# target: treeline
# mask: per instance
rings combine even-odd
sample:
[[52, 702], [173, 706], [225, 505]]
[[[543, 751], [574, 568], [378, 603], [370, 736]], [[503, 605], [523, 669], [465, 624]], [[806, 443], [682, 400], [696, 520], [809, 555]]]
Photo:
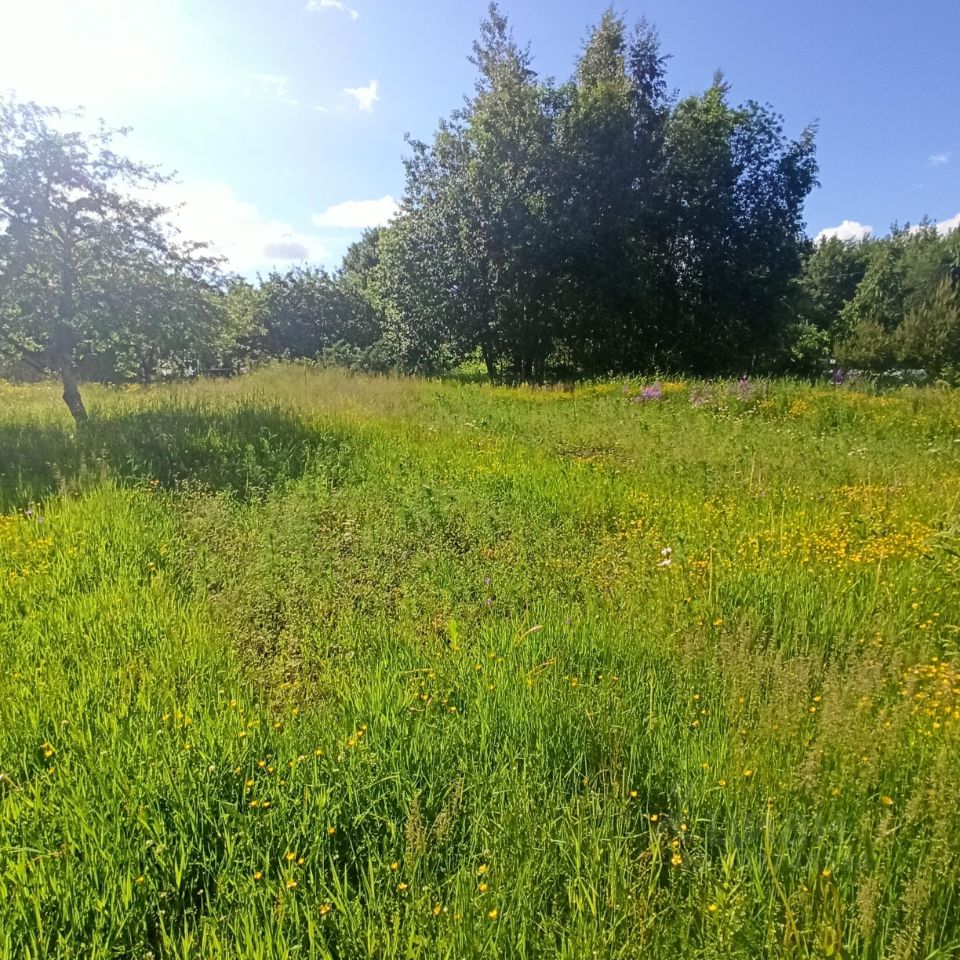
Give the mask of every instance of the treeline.
[[[755, 102], [733, 107], [722, 76], [702, 95], [680, 99], [669, 92], [664, 56], [655, 31], [643, 20], [630, 32], [623, 20], [608, 11], [586, 42], [571, 79], [560, 85], [536, 77], [528, 49], [515, 43], [506, 20], [493, 6], [472, 52], [479, 76], [473, 96], [438, 129], [431, 142], [411, 141], [401, 213], [388, 227], [370, 231], [350, 249], [336, 277], [298, 269], [262, 283], [257, 328], [271, 332], [257, 342], [267, 355], [325, 356], [363, 368], [435, 373], [473, 356], [482, 359], [491, 378], [528, 379], [674, 369], [706, 375], [757, 370], [811, 374], [831, 359], [866, 371], [906, 365], [951, 378], [960, 360], [960, 231], [940, 235], [932, 224], [893, 229], [889, 237], [856, 243], [830, 239], [815, 244], [805, 237], [801, 207], [816, 178], [812, 128], [790, 141], [774, 111]], [[286, 307], [301, 289], [300, 305], [292, 315]]]
[[895, 227], [887, 237], [852, 242], [830, 237], [812, 246], [805, 257], [794, 299], [797, 322], [792, 361], [799, 368], [812, 366], [829, 355], [847, 367], [877, 372], [900, 366], [924, 369], [928, 374], [960, 383], [960, 230], [938, 231], [934, 223], [924, 222], [915, 227]]

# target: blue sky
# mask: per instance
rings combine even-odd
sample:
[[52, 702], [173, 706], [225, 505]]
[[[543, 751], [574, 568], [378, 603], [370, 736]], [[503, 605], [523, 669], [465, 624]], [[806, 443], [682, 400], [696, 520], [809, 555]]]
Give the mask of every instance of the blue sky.
[[[483, 0], [21, 0], [0, 0], [5, 50], [0, 60], [0, 89], [68, 108], [82, 103], [92, 115], [133, 127], [128, 152], [177, 171], [180, 183], [168, 190], [168, 200], [182, 203], [181, 224], [192, 237], [212, 240], [236, 269], [249, 274], [305, 258], [332, 267], [365, 225], [383, 220], [403, 188], [404, 133], [426, 138], [473, 85], [473, 69], [466, 59], [486, 4]], [[614, 5], [629, 21], [644, 15], [659, 28], [665, 52], [672, 54], [668, 79], [682, 95], [703, 90], [720, 67], [732, 85], [732, 98], [768, 100], [785, 116], [788, 133], [797, 133], [808, 121], [819, 120], [818, 152], [821, 184], [806, 205], [810, 235], [845, 224], [842, 236], [886, 232], [892, 221], [950, 220], [960, 213], [960, 5], [951, 0], [711, 0], [648, 0]], [[591, 25], [607, 6], [606, 0], [503, 0], [519, 39], [530, 39], [537, 69], [544, 75], [566, 78]]]

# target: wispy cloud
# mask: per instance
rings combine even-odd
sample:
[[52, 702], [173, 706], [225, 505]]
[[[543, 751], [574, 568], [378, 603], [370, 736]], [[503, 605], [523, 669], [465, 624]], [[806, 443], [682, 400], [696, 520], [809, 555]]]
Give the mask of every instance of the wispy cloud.
[[927, 162], [929, 166], [940, 166], [949, 164], [952, 154], [949, 150], [941, 153], [934, 154], [929, 157]]
[[258, 86], [261, 92], [275, 97], [295, 107], [300, 102], [289, 94], [289, 78], [284, 75], [264, 73], [253, 73], [249, 76]]
[[845, 241], [859, 242], [870, 236], [873, 232], [872, 226], [863, 224], [859, 222], [845, 219], [839, 226], [824, 229], [816, 237], [817, 242], [828, 239], [835, 238]]
[[313, 12], [331, 10], [341, 12], [347, 14], [352, 20], [356, 21], [360, 17], [360, 13], [342, 0], [308, 0], [306, 10]]
[[363, 112], [372, 112], [374, 103], [379, 100], [378, 93], [378, 84], [376, 80], [371, 80], [367, 86], [355, 88], [344, 88], [343, 93], [355, 99], [359, 110]]
[[318, 227], [360, 229], [384, 225], [394, 216], [399, 208], [397, 201], [389, 194], [379, 199], [371, 200], [349, 200], [331, 206], [322, 213], [314, 215], [311, 219], [313, 224]]

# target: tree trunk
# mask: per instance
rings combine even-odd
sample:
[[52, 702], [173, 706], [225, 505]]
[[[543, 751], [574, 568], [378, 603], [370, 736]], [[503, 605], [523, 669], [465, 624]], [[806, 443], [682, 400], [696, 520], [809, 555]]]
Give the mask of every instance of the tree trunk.
[[484, 344], [481, 349], [489, 380], [496, 383], [497, 377], [497, 372], [496, 365], [492, 351], [488, 345]]
[[62, 396], [76, 423], [81, 423], [87, 419], [87, 413], [79, 389], [78, 383], [73, 371], [68, 363], [64, 362], [58, 366], [63, 386], [63, 392]]

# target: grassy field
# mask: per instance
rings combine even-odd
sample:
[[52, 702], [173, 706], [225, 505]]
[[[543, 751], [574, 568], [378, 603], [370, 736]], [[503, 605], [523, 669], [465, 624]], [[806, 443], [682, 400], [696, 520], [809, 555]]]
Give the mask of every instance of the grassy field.
[[777, 382], [757, 386], [664, 384], [662, 399], [636, 400], [641, 384], [543, 390], [390, 379], [281, 367], [229, 382], [124, 390], [88, 389], [92, 421], [77, 432], [51, 386], [0, 387], [0, 958], [512, 958], [808, 957], [941, 958], [960, 956], [960, 509], [960, 392], [907, 388], [888, 394]]

